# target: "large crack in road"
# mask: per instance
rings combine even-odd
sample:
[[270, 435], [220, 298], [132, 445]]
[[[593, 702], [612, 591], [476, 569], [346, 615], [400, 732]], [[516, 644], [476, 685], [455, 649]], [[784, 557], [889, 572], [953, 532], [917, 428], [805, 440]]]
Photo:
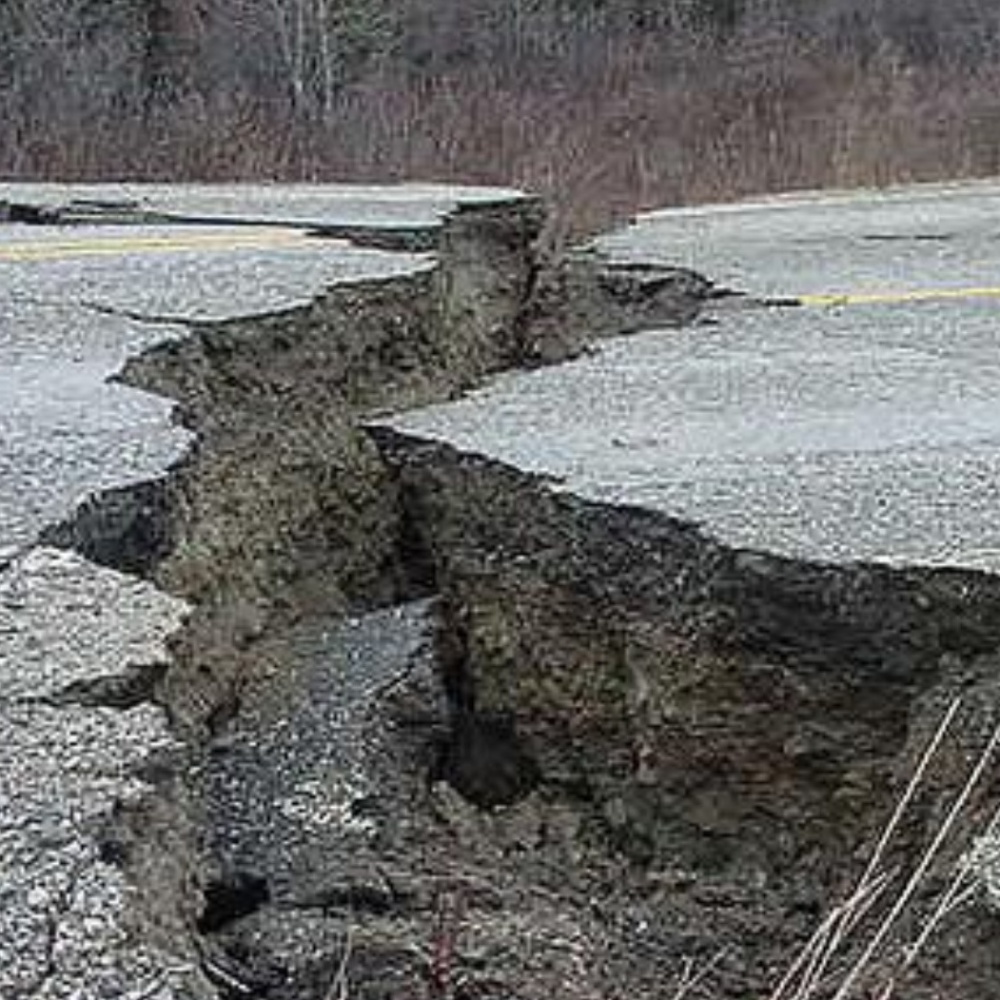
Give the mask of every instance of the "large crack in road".
[[[92, 946], [110, 965], [103, 980], [56, 941], [68, 895], [33, 891], [33, 859], [6, 880], [11, 895], [37, 903], [39, 958], [30, 970], [0, 973], [2, 996], [206, 998], [606, 998], [661, 995], [690, 964], [712, 964], [703, 996], [740, 998], [763, 991], [845, 884], [949, 699], [963, 692], [962, 723], [892, 853], [901, 868], [915, 855], [995, 722], [1000, 586], [992, 574], [860, 564], [833, 566], [736, 548], [666, 513], [576, 497], [542, 478], [413, 432], [424, 416], [392, 418], [401, 409], [451, 399], [503, 370], [563, 361], [609, 333], [690, 323], [713, 292], [693, 271], [580, 252], [554, 263], [534, 257], [541, 216], [535, 201], [508, 197], [449, 210], [432, 237], [436, 258], [344, 283], [275, 310], [188, 314], [181, 331], [131, 354], [119, 380], [172, 400], [193, 444], [161, 475], [99, 491], [69, 516], [56, 519], [0, 572], [8, 592], [30, 590], [52, 613], [119, 616], [140, 635], [173, 633], [168, 657], [143, 650], [147, 639], [94, 641], [129, 655], [70, 676], [47, 638], [41, 662], [60, 665], [55, 689], [31, 681], [5, 710], [62, 713], [58, 725], [136, 726], [163, 733], [171, 749], [151, 766], [149, 731], [122, 755], [83, 839], [74, 817], [72, 849], [89, 851], [96, 880], [133, 896], [113, 904], [87, 889], [75, 904], [127, 915], [118, 942]], [[997, 927], [981, 908], [960, 912], [906, 996], [993, 997]], [[41, 634], [38, 619], [15, 593], [1, 638], [11, 663]], [[80, 607], [51, 601], [60, 565], [88, 580]], [[129, 613], [117, 594], [94, 597], [93, 579], [164, 607]], [[102, 304], [130, 323], [143, 313], [114, 295]], [[967, 823], [974, 830], [991, 809], [988, 788]], [[941, 858], [935, 877], [944, 879], [962, 845]], [[80, 633], [67, 618], [66, 643], [75, 648]]]

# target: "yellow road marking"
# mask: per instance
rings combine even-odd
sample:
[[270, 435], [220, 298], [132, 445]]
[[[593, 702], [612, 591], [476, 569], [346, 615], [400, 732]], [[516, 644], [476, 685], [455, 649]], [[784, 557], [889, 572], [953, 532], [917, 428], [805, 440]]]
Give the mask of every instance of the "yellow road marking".
[[809, 294], [797, 296], [798, 301], [805, 306], [821, 307], [878, 304], [899, 304], [911, 302], [940, 301], [970, 299], [1000, 299], [1000, 287], [975, 287], [965, 288], [919, 289], [904, 291], [888, 291], [884, 292]]
[[252, 234], [205, 234], [170, 237], [147, 236], [109, 237], [73, 241], [0, 244], [0, 261], [36, 261], [81, 256], [163, 253], [203, 250], [221, 251], [254, 248], [305, 246], [323, 246], [323, 242], [310, 240], [303, 232], [268, 232]]

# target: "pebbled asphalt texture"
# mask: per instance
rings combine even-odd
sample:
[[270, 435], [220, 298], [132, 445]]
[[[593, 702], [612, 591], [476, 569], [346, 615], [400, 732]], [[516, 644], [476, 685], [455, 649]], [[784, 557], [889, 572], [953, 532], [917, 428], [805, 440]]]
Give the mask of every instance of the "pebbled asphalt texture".
[[377, 828], [380, 774], [375, 773], [384, 727], [375, 713], [381, 698], [429, 659], [432, 624], [427, 601], [418, 601], [335, 622], [306, 622], [277, 638], [281, 648], [282, 675], [266, 678], [244, 694], [240, 717], [215, 745], [201, 780], [215, 838], [214, 853], [229, 870], [268, 874], [273, 901], [279, 906], [308, 905], [307, 895], [350, 868], [351, 856], [371, 839]]
[[143, 703], [124, 710], [74, 703], [89, 682], [126, 673], [131, 667], [167, 665], [166, 638], [179, 624], [186, 607], [149, 586], [98, 568], [71, 553], [35, 548], [0, 570], [0, 968], [0, 996], [7, 1000], [114, 997], [129, 1000], [198, 996], [187, 988], [194, 970], [154, 944], [135, 939], [130, 914], [135, 888], [101, 850], [101, 835], [114, 812], [139, 806], [152, 790], [142, 772], [152, 757], [176, 750], [160, 710]]

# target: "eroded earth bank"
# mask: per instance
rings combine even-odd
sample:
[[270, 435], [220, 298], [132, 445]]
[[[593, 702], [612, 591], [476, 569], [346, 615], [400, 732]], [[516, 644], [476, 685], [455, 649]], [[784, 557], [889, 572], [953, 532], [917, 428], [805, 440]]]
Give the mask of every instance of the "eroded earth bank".
[[[252, 317], [187, 323], [183, 337], [151, 346], [124, 367], [122, 381], [172, 400], [195, 443], [165, 477], [98, 495], [43, 533], [44, 553], [69, 549], [140, 600], [169, 602], [156, 653], [141, 649], [122, 669], [64, 686], [45, 699], [45, 712], [96, 708], [139, 726], [166, 723], [159, 752], [138, 762], [135, 796], [115, 795], [94, 826], [101, 864], [121, 879], [128, 912], [120, 950], [153, 941], [149, 978], [97, 996], [388, 1000], [482, 998], [766, 997], [830, 907], [855, 885], [887, 817], [947, 707], [962, 693], [960, 712], [887, 854], [886, 870], [899, 880], [914, 866], [997, 723], [1000, 582], [990, 573], [863, 564], [823, 565], [725, 546], [694, 525], [651, 510], [583, 500], [539, 476], [392, 427], [394, 412], [454, 397], [502, 370], [561, 362], [613, 334], [693, 323], [717, 295], [709, 281], [682, 269], [613, 263], [590, 251], [544, 261], [535, 249], [543, 212], [530, 198], [460, 207], [435, 234], [435, 264], [404, 275], [334, 285], [304, 306]], [[985, 885], [946, 921], [902, 989], [907, 998], [994, 999], [1000, 976], [1000, 932]], [[948, 842], [891, 937], [911, 941], [970, 841]], [[998, 787], [987, 775], [963, 820], [965, 832], [985, 829]], [[2, 572], [9, 604], [25, 606], [13, 589], [31, 555], [11, 557]], [[42, 973], [26, 997], [67, 997]], [[874, 924], [895, 897], [889, 892], [862, 920]]]

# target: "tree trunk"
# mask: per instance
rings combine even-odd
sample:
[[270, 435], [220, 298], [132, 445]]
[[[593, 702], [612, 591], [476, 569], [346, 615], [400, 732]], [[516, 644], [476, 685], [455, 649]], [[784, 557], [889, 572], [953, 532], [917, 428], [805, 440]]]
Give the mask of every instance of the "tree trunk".
[[203, 15], [198, 0], [145, 0], [143, 88], [145, 106], [147, 114], [184, 102], [198, 92], [198, 60], [203, 34]]

